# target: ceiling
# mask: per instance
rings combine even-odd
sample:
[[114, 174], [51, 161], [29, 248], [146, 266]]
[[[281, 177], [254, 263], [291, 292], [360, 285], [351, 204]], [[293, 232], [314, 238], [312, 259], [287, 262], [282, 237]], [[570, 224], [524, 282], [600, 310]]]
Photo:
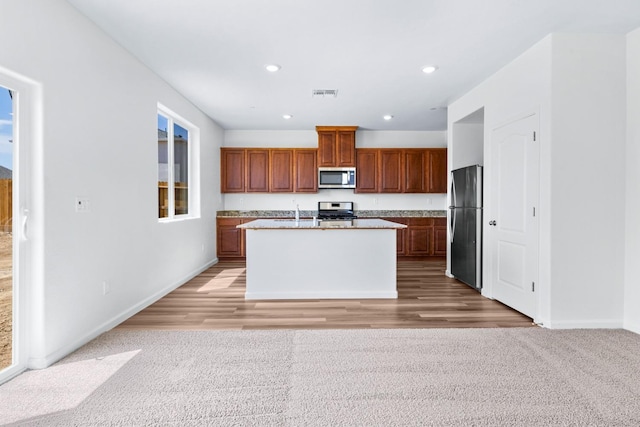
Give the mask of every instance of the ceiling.
[[[316, 125], [354, 125], [373, 130], [446, 130], [446, 106], [474, 87], [551, 32], [587, 32], [624, 34], [640, 26], [640, 0], [634, 0], [311, 0], [66, 0], [80, 11], [225, 129], [260, 130], [313, 130]], [[337, 89], [337, 96], [312, 97], [313, 89]], [[282, 68], [273, 74], [264, 69], [266, 64], [278, 64]], [[437, 71], [428, 75], [421, 71], [425, 65], [437, 65]], [[282, 114], [291, 114], [292, 118], [285, 120]], [[394, 117], [387, 121], [382, 118], [388, 114]]]

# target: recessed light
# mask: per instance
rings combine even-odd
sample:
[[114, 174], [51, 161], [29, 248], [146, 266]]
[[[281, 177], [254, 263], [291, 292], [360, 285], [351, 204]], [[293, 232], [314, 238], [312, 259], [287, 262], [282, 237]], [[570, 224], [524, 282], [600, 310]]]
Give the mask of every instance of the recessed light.
[[270, 72], [275, 72], [281, 69], [281, 66], [280, 66], [276, 64], [267, 64], [269, 65], [265, 65], [265, 69]]
[[438, 67], [434, 65], [430, 65], [422, 68], [422, 71], [427, 74], [430, 74], [434, 72], [438, 69]]
[[383, 118], [384, 120], [388, 121], [392, 119], [393, 119], [394, 116], [392, 115], [384, 115]]
[[291, 119], [293, 116], [289, 114], [284, 114], [282, 117], [287, 120]]

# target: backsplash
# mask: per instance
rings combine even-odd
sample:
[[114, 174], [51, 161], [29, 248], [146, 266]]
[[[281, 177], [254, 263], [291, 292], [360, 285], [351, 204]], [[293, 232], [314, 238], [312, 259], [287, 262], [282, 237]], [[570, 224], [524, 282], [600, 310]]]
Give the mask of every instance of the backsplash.
[[[401, 217], [446, 217], [446, 211], [442, 210], [363, 210], [359, 211], [355, 210], [355, 215], [361, 218], [378, 218]], [[217, 216], [222, 217], [237, 217], [260, 218], [264, 217], [275, 218], [292, 218], [296, 215], [294, 210], [226, 210], [217, 212]], [[317, 210], [300, 210], [300, 216], [304, 218], [310, 218], [317, 216]]]
[[362, 194], [356, 193], [352, 190], [338, 189], [324, 189], [312, 194], [298, 193], [237, 193], [239, 194], [229, 193], [221, 195], [221, 204], [224, 210], [246, 211], [251, 210], [294, 210], [298, 204], [300, 210], [317, 211], [318, 201], [354, 201], [355, 210], [362, 211], [372, 210], [377, 211], [397, 210], [426, 211], [437, 210], [435, 211], [445, 210], [447, 205], [447, 194], [393, 194], [389, 193], [375, 194]]

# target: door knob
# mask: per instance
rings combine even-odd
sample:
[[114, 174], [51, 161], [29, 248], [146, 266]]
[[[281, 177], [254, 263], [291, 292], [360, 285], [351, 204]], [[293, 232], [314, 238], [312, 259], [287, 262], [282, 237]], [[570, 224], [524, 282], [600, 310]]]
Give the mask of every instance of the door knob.
[[489, 222], [489, 225], [492, 226], [496, 226], [497, 224], [498, 223], [494, 220], [493, 220]]

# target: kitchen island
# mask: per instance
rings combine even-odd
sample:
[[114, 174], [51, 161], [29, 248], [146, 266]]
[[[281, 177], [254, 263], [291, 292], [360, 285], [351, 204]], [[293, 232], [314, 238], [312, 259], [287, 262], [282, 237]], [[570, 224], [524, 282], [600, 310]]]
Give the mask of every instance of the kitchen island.
[[349, 221], [324, 221], [281, 219], [260, 219], [236, 226], [246, 230], [246, 299], [294, 299], [397, 298], [396, 273], [396, 230], [407, 226], [380, 219], [357, 219]]

